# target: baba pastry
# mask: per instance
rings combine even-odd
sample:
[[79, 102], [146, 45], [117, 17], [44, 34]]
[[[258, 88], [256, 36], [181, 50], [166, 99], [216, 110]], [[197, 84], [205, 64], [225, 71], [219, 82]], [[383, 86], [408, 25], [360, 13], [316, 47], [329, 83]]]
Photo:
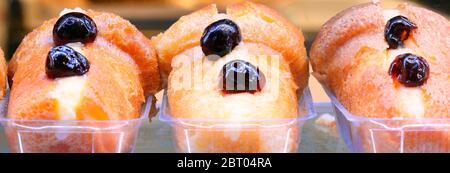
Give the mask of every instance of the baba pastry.
[[[407, 4], [401, 4], [393, 9], [385, 9], [378, 3], [368, 3], [352, 7], [336, 15], [324, 24], [312, 45], [310, 53], [314, 76], [335, 94], [340, 103], [352, 114], [369, 118], [381, 118], [405, 120], [400, 124], [417, 123], [408, 119], [450, 118], [450, 112], [450, 24], [447, 19], [440, 15], [427, 9]], [[445, 127], [430, 127], [428, 133], [415, 132], [411, 127], [412, 132], [405, 133], [403, 146], [404, 152], [427, 151], [450, 151], [448, 133]], [[400, 138], [399, 133], [389, 133], [393, 135], [378, 137], [382, 141], [377, 146], [387, 146], [383, 148], [378, 148], [378, 152], [389, 152], [398, 151], [400, 144]], [[370, 127], [362, 125], [352, 131], [361, 136], [367, 151], [374, 151], [369, 132]], [[398, 127], [398, 124], [386, 124], [390, 127]], [[438, 132], [430, 132], [434, 130]]]
[[[156, 49], [162, 76], [167, 85], [167, 95], [170, 115], [173, 119], [180, 120], [174, 127], [174, 135], [177, 147], [182, 152], [296, 152], [297, 148], [298, 124], [289, 120], [283, 125], [276, 125], [274, 119], [281, 120], [294, 119], [298, 117], [298, 100], [306, 86], [308, 81], [308, 64], [304, 43], [304, 39], [300, 30], [275, 11], [263, 5], [249, 2], [244, 2], [226, 7], [226, 13], [219, 13], [215, 5], [210, 5], [181, 18], [167, 30], [152, 39], [152, 43]], [[252, 122], [250, 128], [242, 122]]]
[[[141, 107], [146, 97], [155, 93], [160, 89], [160, 78], [155, 49], [152, 46], [150, 40], [143, 35], [138, 29], [125, 19], [113, 14], [88, 10], [64, 10], [60, 16], [47, 21], [25, 37], [12, 58], [8, 68], [8, 77], [12, 82], [7, 117], [16, 121], [39, 120], [69, 121], [111, 121], [136, 119], [140, 117]], [[28, 150], [34, 152], [91, 152], [92, 148], [86, 147], [94, 145], [96, 152], [115, 152], [119, 138], [113, 138], [114, 134], [97, 133], [82, 135], [66, 135], [62, 141], [58, 135], [36, 133], [27, 140], [22, 140], [32, 146]], [[127, 129], [124, 134], [122, 147], [124, 152], [130, 149], [134, 129]], [[100, 123], [91, 125], [95, 127], [101, 127], [106, 125]], [[16, 150], [18, 145], [14, 143], [11, 150]], [[15, 138], [13, 130], [9, 138]], [[87, 144], [93, 140], [93, 145]]]

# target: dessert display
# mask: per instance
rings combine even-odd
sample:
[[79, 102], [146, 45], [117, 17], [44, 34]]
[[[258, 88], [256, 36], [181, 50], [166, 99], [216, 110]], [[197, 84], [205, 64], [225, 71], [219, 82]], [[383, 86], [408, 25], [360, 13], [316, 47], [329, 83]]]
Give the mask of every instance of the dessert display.
[[[65, 3], [33, 2], [19, 2], [5, 5], [5, 31], [0, 37], [7, 49], [0, 50], [0, 152], [29, 153], [110, 153], [137, 152], [170, 152], [195, 153], [282, 153], [305, 152], [450, 153], [450, 33], [449, 14], [441, 3], [437, 7], [429, 2], [398, 3], [393, 1], [364, 3], [350, 7], [342, 11], [342, 7], [356, 2], [336, 3], [258, 1], [274, 8], [250, 1], [169, 1], [117, 1], [85, 1]], [[308, 56], [301, 27], [308, 38], [314, 36]], [[85, 8], [106, 9], [125, 17], [129, 21], [116, 14], [78, 8], [68, 9], [76, 6]], [[309, 60], [311, 65], [315, 80], [309, 81]], [[313, 88], [315, 104], [308, 88]], [[35, 29], [22, 38], [22, 32]], [[57, 16], [42, 23], [50, 15]], [[143, 120], [149, 127], [141, 127]], [[177, 20], [172, 19], [189, 12]], [[428, 8], [440, 10], [441, 14]], [[315, 107], [320, 115], [316, 117]], [[158, 120], [151, 120], [157, 114]], [[46, 14], [39, 15], [44, 9]], [[273, 9], [280, 9], [282, 14]]]
[[138, 29], [125, 19], [113, 14], [88, 10], [77, 9], [73, 10], [64, 10], [58, 18], [50, 19], [25, 37], [12, 58], [8, 67], [8, 77], [11, 82], [11, 89], [8, 106], [7, 117], [10, 121], [5, 128], [11, 150], [15, 152], [130, 152], [133, 147], [140, 121], [142, 107], [147, 97], [159, 91], [160, 87], [160, 75], [155, 51], [150, 42]]
[[310, 55], [315, 77], [327, 88], [335, 104], [341, 133], [352, 150], [358, 152], [450, 152], [449, 124], [450, 112], [449, 106], [450, 102], [450, 58], [448, 52], [450, 52], [450, 24], [447, 19], [436, 13], [426, 9], [407, 4], [400, 4], [396, 9], [385, 9], [378, 3], [368, 3], [352, 7], [338, 14], [324, 24], [313, 43]]
[[228, 6], [225, 13], [219, 13], [215, 5], [210, 5], [181, 18], [166, 31], [152, 38], [152, 42], [156, 50], [163, 80], [167, 86], [166, 97], [163, 103], [162, 117], [168, 117], [173, 125], [175, 145], [179, 152], [296, 152], [301, 123], [297, 119], [308, 115], [303, 98], [308, 80], [308, 62], [304, 45], [304, 39], [300, 30], [275, 11], [265, 6], [249, 2], [245, 2]]

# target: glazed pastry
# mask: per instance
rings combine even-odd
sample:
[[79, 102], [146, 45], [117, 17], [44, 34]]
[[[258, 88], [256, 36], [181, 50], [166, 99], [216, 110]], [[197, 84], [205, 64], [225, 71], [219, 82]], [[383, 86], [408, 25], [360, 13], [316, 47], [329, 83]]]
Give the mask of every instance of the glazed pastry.
[[[167, 81], [168, 86], [167, 93], [171, 116], [176, 119], [185, 119], [197, 121], [193, 124], [181, 123], [175, 126], [175, 138], [179, 149], [183, 152], [292, 152], [297, 150], [297, 124], [290, 124], [273, 129], [261, 127], [272, 122], [257, 122], [261, 120], [297, 118], [298, 114], [297, 96], [306, 86], [308, 79], [308, 64], [301, 31], [276, 12], [262, 5], [248, 2], [238, 4], [228, 6], [225, 13], [219, 13], [215, 5], [210, 5], [191, 14], [182, 17], [165, 32], [153, 38], [152, 42], [156, 48], [163, 78]], [[212, 130], [204, 130], [204, 126], [216, 125], [215, 121], [228, 122], [234, 122], [238, 127], [230, 131], [224, 129]], [[238, 129], [241, 121], [257, 121], [255, 130]], [[286, 145], [286, 150], [277, 150]]]
[[[354, 115], [363, 116], [371, 118], [390, 118], [394, 119], [411, 118], [450, 118], [450, 112], [450, 67], [450, 24], [446, 18], [426, 9], [406, 4], [402, 4], [394, 9], [384, 9], [377, 3], [369, 3], [352, 7], [338, 14], [323, 25], [312, 46], [311, 59], [315, 77], [322, 83], [332, 90], [342, 105]], [[444, 145], [447, 141], [441, 141], [449, 138], [442, 134], [429, 134], [427, 141], [445, 142], [437, 145], [444, 147], [437, 150], [450, 151], [450, 145]], [[418, 141], [405, 141], [405, 151], [412, 151], [427, 144], [413, 143]], [[385, 140], [392, 139], [391, 144], [395, 144], [401, 142], [392, 137]], [[360, 135], [370, 135], [366, 131], [361, 131]], [[372, 151], [371, 146], [367, 146], [368, 151]], [[411, 136], [419, 134], [411, 133]], [[385, 149], [389, 152], [393, 150]]]
[[[155, 52], [150, 41], [129, 22], [114, 14], [77, 9], [73, 11], [64, 10], [59, 17], [49, 20], [26, 36], [12, 58], [8, 70], [8, 75], [12, 82], [11, 92], [7, 116], [12, 119], [19, 120], [127, 120], [139, 118], [145, 97], [157, 92], [160, 87], [160, 76]], [[83, 139], [78, 139], [72, 144], [46, 143], [47, 148], [43, 148], [36, 143], [36, 148], [40, 147], [40, 151], [60, 146], [64, 146], [61, 150], [73, 152], [84, 152], [82, 143]], [[112, 152], [108, 145], [113, 142], [105, 136], [97, 138], [96, 144], [105, 146], [96, 147], [101, 152]], [[30, 140], [26, 142], [35, 142], [41, 137], [51, 138], [55, 136], [41, 136], [35, 135], [35, 141]]]

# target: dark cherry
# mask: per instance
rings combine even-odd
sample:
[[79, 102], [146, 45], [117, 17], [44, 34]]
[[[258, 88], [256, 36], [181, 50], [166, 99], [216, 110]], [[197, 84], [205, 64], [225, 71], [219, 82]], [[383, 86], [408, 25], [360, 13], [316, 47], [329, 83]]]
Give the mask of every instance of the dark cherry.
[[85, 57], [71, 48], [63, 45], [64, 46], [59, 46], [55, 47], [50, 50], [46, 60], [46, 72], [47, 76], [51, 78], [66, 77], [80, 75], [82, 75], [88, 72], [90, 67], [89, 63]]
[[221, 57], [225, 56], [229, 53], [238, 45], [241, 40], [241, 35], [240, 30], [237, 24], [232, 21], [228, 19], [222, 19], [211, 24], [206, 28], [201, 39], [201, 44], [202, 50], [206, 56], [211, 55], [217, 55]]
[[385, 30], [385, 38], [388, 44], [390, 49], [395, 49], [399, 47], [403, 47], [403, 41], [407, 40], [412, 30], [417, 28], [415, 24], [413, 23], [407, 18], [403, 16], [396, 16], [389, 20], [386, 25]]
[[59, 18], [55, 25], [53, 29], [53, 38], [56, 44], [59, 45], [76, 42], [88, 43], [94, 41], [98, 33], [96, 24], [90, 17], [82, 13], [76, 12], [72, 12], [64, 15]]
[[415, 87], [420, 86], [425, 83], [429, 76], [429, 66], [425, 59], [419, 56], [413, 54], [407, 53], [405, 54], [398, 55], [392, 63], [389, 70], [389, 74], [396, 80], [402, 84], [407, 87]]
[[264, 74], [260, 73], [258, 68], [257, 68], [248, 62], [240, 60], [234, 60], [229, 62], [223, 66], [223, 70], [221, 74], [222, 78], [221, 87], [222, 91], [226, 94], [243, 93], [243, 92], [254, 93], [258, 91], [261, 91], [265, 84], [265, 78]]

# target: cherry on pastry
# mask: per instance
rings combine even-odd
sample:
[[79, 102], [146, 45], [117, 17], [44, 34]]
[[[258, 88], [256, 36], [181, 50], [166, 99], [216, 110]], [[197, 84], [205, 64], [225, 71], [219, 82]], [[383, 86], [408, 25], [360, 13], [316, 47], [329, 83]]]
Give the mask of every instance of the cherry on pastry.
[[77, 42], [88, 43], [94, 41], [98, 33], [96, 24], [90, 17], [82, 13], [76, 12], [72, 12], [64, 15], [59, 18], [55, 25], [53, 29], [53, 36], [54, 42], [58, 45], [69, 43]]
[[385, 38], [388, 44], [390, 49], [395, 49], [399, 47], [403, 47], [403, 41], [407, 40], [412, 30], [417, 28], [415, 24], [413, 23], [407, 18], [403, 16], [398, 16], [391, 18], [387, 23], [385, 29]]
[[229, 53], [238, 45], [241, 40], [241, 35], [240, 30], [237, 24], [232, 21], [228, 19], [222, 19], [211, 24], [206, 28], [201, 39], [201, 44], [202, 50], [206, 56], [211, 55], [217, 55], [221, 57], [225, 56]]
[[407, 87], [415, 87], [423, 85], [429, 77], [429, 66], [425, 59], [419, 56], [413, 54], [407, 53], [405, 54], [398, 55], [392, 63], [389, 70], [389, 74], [396, 80], [402, 84]]
[[73, 49], [67, 46], [63, 45], [64, 46], [59, 46], [55, 47], [50, 50], [46, 60], [46, 72], [47, 76], [51, 78], [66, 77], [80, 75], [82, 75], [88, 72], [90, 67], [89, 63], [85, 57], [81, 54], [77, 52]]
[[265, 84], [265, 78], [264, 74], [260, 73], [258, 68], [257, 68], [248, 62], [240, 60], [234, 60], [229, 62], [223, 66], [223, 70], [221, 74], [222, 78], [221, 88], [224, 93], [228, 94], [241, 93], [245, 92], [254, 93], [258, 91], [261, 91]]

